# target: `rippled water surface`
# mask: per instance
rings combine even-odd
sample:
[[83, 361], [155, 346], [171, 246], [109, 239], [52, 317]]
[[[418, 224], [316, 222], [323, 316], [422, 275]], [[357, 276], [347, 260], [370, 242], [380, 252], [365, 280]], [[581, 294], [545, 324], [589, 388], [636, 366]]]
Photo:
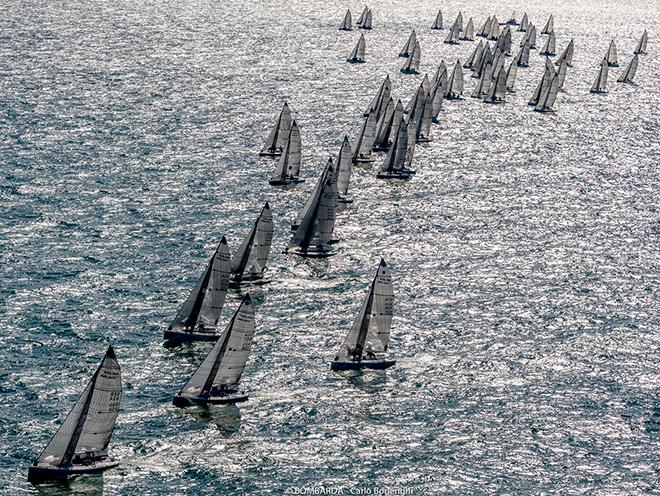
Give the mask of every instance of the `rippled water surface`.
[[[526, 103], [543, 71], [543, 59], [533, 51], [531, 67], [518, 71], [517, 92], [501, 107], [469, 99], [446, 103], [430, 144], [417, 147], [414, 180], [400, 184], [376, 181], [374, 167], [356, 169], [351, 186], [356, 201], [339, 213], [337, 256], [312, 262], [283, 254], [291, 223], [330, 153], [337, 154], [344, 133], [357, 133], [362, 113], [386, 73], [392, 77], [394, 95], [406, 102], [423, 76], [400, 75], [398, 52], [415, 27], [422, 47], [422, 71], [432, 73], [440, 61], [466, 60], [475, 44], [443, 45], [445, 33], [428, 30], [440, 4], [426, 1], [372, 2], [374, 29], [366, 34], [368, 63], [354, 67], [343, 62], [360, 34], [335, 30], [348, 4], [325, 2], [20, 1], [4, 0], [0, 22], [0, 486], [3, 494], [37, 493], [25, 480], [27, 468], [65, 416], [102, 355], [106, 339], [113, 339], [123, 372], [125, 393], [112, 447], [121, 468], [65, 486], [46, 487], [41, 493], [138, 494], [277, 494], [302, 488], [408, 488], [415, 494], [647, 494], [660, 492], [659, 262], [660, 6], [657, 1], [440, 2], [448, 25], [460, 10], [479, 27], [492, 12], [501, 20], [526, 10], [539, 30], [553, 11], [559, 51], [575, 37], [575, 61], [553, 115], [537, 115]], [[265, 200], [272, 204], [276, 228], [270, 273], [273, 283], [257, 291], [257, 335], [242, 383], [251, 400], [239, 406], [181, 411], [170, 401], [209, 348], [205, 343], [166, 349], [160, 337], [223, 233], [235, 250]], [[387, 372], [331, 373], [329, 363], [350, 326], [381, 255], [391, 264], [397, 298], [390, 350], [398, 364]], [[284, 100], [288, 100], [302, 130], [304, 184], [285, 192], [267, 186], [274, 162], [256, 156]], [[648, 55], [641, 57], [636, 86], [616, 84], [620, 69], [611, 69], [608, 95], [588, 94], [610, 39], [616, 39], [623, 67], [645, 27], [649, 30]], [[239, 302], [233, 293], [221, 317], [224, 325]], [[352, 3], [354, 20], [364, 5]], [[476, 82], [466, 77], [466, 94]]]

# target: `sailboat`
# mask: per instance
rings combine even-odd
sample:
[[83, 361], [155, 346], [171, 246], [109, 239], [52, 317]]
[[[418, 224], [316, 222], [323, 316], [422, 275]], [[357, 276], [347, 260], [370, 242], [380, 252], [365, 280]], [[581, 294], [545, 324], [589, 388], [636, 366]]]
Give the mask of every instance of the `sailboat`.
[[365, 63], [365, 48], [366, 44], [365, 39], [363, 34], [361, 34], [359, 39], [351, 53], [347, 59], [347, 62], [352, 64], [357, 63]]
[[430, 85], [432, 90], [439, 82], [443, 82], [442, 83], [446, 89], [447, 83], [447, 69], [443, 59], [441, 61], [435, 73]]
[[543, 76], [537, 87], [532, 97], [528, 102], [528, 106], [529, 105], [537, 106], [542, 97], [545, 93], [556, 73], [552, 64], [547, 57], [545, 60], [545, 67]]
[[477, 33], [477, 36], [482, 37], [487, 37], [489, 32], [490, 32], [491, 22], [492, 24], [492, 18], [489, 16], [480, 29]]
[[328, 257], [334, 255], [334, 251], [331, 249], [332, 235], [334, 227], [338, 193], [332, 158], [330, 158], [322, 174], [320, 181], [320, 187], [315, 189], [309, 202], [309, 208], [304, 207], [302, 217], [299, 222], [294, 234], [286, 249], [286, 253], [291, 253], [301, 256], [315, 258]]
[[352, 18], [351, 14], [350, 9], [348, 9], [340, 26], [339, 25], [339, 30], [349, 31], [352, 30]]
[[541, 30], [541, 35], [548, 35], [554, 31], [554, 18], [552, 14], [551, 14], [542, 31]]
[[621, 83], [632, 83], [635, 76], [638, 65], [638, 61], [639, 57], [636, 52], [628, 65], [617, 81]]
[[501, 104], [505, 102], [505, 97], [507, 89], [507, 73], [501, 65], [494, 79], [491, 83], [490, 87], [484, 99], [484, 103], [497, 104]]
[[445, 94], [445, 84], [447, 84], [440, 79], [433, 88], [429, 97], [431, 101], [432, 111], [432, 122], [437, 123], [439, 122], [438, 118], [440, 110], [441, 110]]
[[461, 65], [460, 60], [457, 59], [453, 70], [451, 76], [448, 81], [445, 96], [448, 100], [457, 100], [461, 99], [464, 88], [464, 82], [463, 73]]
[[221, 241], [203, 273], [198, 280], [194, 288], [180, 309], [168, 328], [164, 333], [164, 339], [170, 341], [212, 341], [217, 339], [216, 327], [226, 296], [231, 270], [229, 250], [224, 235]]
[[484, 41], [480, 40], [471, 55], [463, 66], [465, 68], [471, 69], [480, 59], [483, 51], [483, 42]]
[[400, 71], [401, 73], [408, 74], [419, 74], [418, 70], [420, 62], [421, 54], [420, 43], [416, 41], [413, 51], [409, 55]]
[[429, 96], [424, 95], [421, 100], [423, 104], [417, 112], [410, 117], [410, 122], [415, 124], [415, 141], [418, 143], [424, 143], [431, 142], [430, 131], [433, 115], [433, 104], [429, 94]]
[[392, 144], [396, 139], [399, 124], [403, 117], [403, 113], [404, 113], [402, 104], [400, 100], [398, 100], [391, 115], [386, 112], [384, 121], [379, 128], [374, 146], [374, 150], [379, 151], [384, 151], [389, 150]]
[[517, 31], [522, 32], [523, 32], [527, 31], [529, 24], [528, 17], [526, 13], [525, 12], [521, 21], [517, 30]]
[[413, 172], [405, 168], [406, 155], [408, 150], [408, 125], [401, 116], [396, 138], [389, 150], [379, 173], [376, 177], [379, 179], [402, 179], [406, 180], [410, 178]]
[[287, 103], [285, 102], [282, 110], [279, 115], [275, 125], [268, 138], [266, 143], [258, 155], [265, 156], [275, 157], [281, 155], [285, 144], [288, 138], [291, 127], [291, 114]]
[[474, 18], [470, 17], [467, 24], [465, 28], [461, 33], [460, 38], [460, 40], [469, 41], [473, 41], [474, 39], [475, 31], [473, 19]]
[[607, 81], [608, 75], [608, 67], [607, 58], [604, 58], [600, 66], [598, 74], [594, 83], [590, 91], [592, 93], [597, 93], [601, 94], [603, 93], [607, 93], [606, 88]]
[[471, 95], [472, 98], [477, 98], [481, 99], [485, 98], [490, 87], [492, 80], [492, 66], [489, 61], [484, 68], [481, 76]]
[[199, 404], [203, 405], [212, 404], [228, 404], [247, 401], [248, 395], [240, 391], [238, 384], [248, 358], [255, 330], [255, 315], [250, 295], [246, 294], [237, 310], [213, 347], [206, 356], [200, 365], [173, 400], [174, 406], [183, 407]]
[[563, 60], [559, 67], [557, 72], [558, 82], [558, 87], [559, 91], [563, 91], [562, 90], [565, 80], [567, 73], [568, 64], [566, 60]]
[[373, 151], [379, 151], [387, 148], [388, 144], [386, 143], [392, 121], [393, 115], [395, 111], [395, 105], [391, 96], [385, 110], [381, 115], [377, 122], [376, 127], [375, 139], [372, 148]]
[[53, 480], [65, 480], [70, 476], [99, 473], [111, 468], [118, 466], [118, 462], [110, 458], [107, 451], [117, 417], [122, 394], [121, 373], [113, 347], [109, 346], [99, 366], [66, 418], [38, 457], [28, 469], [28, 481], [35, 484]]
[[519, 53], [515, 59], [517, 62], [518, 67], [526, 68], [529, 67], [529, 61], [530, 47], [529, 42], [526, 42], [520, 49]]
[[370, 30], [372, 29], [372, 13], [371, 9], [367, 9], [367, 11], [362, 22], [358, 22], [358, 27], [359, 29]]
[[498, 40], [499, 37], [501, 33], [500, 26], [496, 16], [493, 16], [491, 21], [490, 30], [487, 35], [487, 38], [491, 40]]
[[386, 107], [387, 103], [390, 98], [391, 94], [391, 82], [388, 74], [384, 80], [379, 89], [379, 90], [370, 103], [368, 108], [363, 114], [364, 117], [367, 117], [371, 111], [375, 111], [377, 116], [379, 116], [384, 108]]
[[368, 6], [365, 5], [365, 6], [360, 15], [356, 23], [356, 24], [358, 27], [362, 25], [365, 21], [369, 10]]
[[483, 71], [487, 63], [492, 63], [493, 59], [493, 52], [491, 52], [489, 43], [487, 41], [483, 49], [481, 58], [478, 63], [472, 67], [472, 73], [473, 71], [472, 78], [480, 78]]
[[515, 26], [519, 25], [519, 23], [515, 17], [515, 11], [514, 11], [511, 16], [510, 18], [505, 24], [509, 25], [513, 25]]
[[[514, 84], [515, 86], [515, 81], [517, 74], [518, 65], [518, 61], [514, 58], [511, 63], [507, 71], [506, 80], [506, 91], [510, 93], [515, 93]], [[520, 51], [518, 55], [520, 55]]]
[[536, 27], [531, 23], [526, 33], [526, 34], [521, 41], [520, 45], [522, 48], [525, 44], [529, 44], [529, 49], [536, 49], [537, 32]]
[[556, 46], [556, 37], [554, 31], [549, 34], [544, 47], [540, 53], [540, 55], [545, 56], [553, 56], [557, 53], [555, 52]]
[[354, 143], [353, 152], [353, 163], [367, 163], [372, 162], [375, 160], [372, 156], [372, 150], [375, 140], [377, 120], [375, 111], [371, 111], [366, 118]]
[[283, 153], [280, 157], [274, 172], [268, 183], [273, 186], [279, 186], [290, 185], [304, 182], [304, 180], [299, 178], [301, 163], [301, 138], [300, 131], [295, 120], [291, 124], [289, 136], [286, 142]]
[[568, 67], [572, 67], [572, 63], [574, 51], [574, 41], [575, 40], [571, 39], [567, 46], [559, 57], [555, 62], [555, 65], [560, 66], [562, 61], [566, 61]]
[[415, 47], [417, 40], [416, 32], [417, 31], [413, 30], [408, 39], [406, 43], [401, 50], [398, 57], [404, 57], [406, 58], [410, 56]]
[[455, 21], [451, 26], [448, 34], [443, 43], [450, 44], [459, 44], [460, 34], [460, 29], [458, 23]]
[[336, 178], [338, 194], [338, 202], [343, 203], [352, 203], [353, 199], [348, 194], [349, 185], [352, 172], [352, 154], [350, 142], [348, 136], [345, 135], [340, 150], [337, 160], [336, 171]]
[[614, 40], [612, 40], [608, 48], [607, 54], [606, 55], [607, 65], [610, 67], [617, 67], [619, 66], [617, 56], [617, 51], [616, 46]]
[[354, 323], [335, 358], [331, 363], [331, 370], [352, 370], [365, 368], [374, 369], [384, 369], [395, 365], [395, 361], [386, 359], [386, 354], [389, 343], [393, 311], [394, 299], [393, 288], [389, 268], [382, 258], [378, 269], [367, 294], [366, 298]]
[[439, 10], [437, 15], [431, 28], [431, 29], [438, 30], [442, 30], [443, 28], [443, 18], [441, 10]]
[[506, 26], [504, 30], [500, 35], [497, 41], [496, 47], [500, 49], [506, 56], [510, 55], [512, 47], [512, 37], [510, 27]]
[[265, 284], [264, 276], [273, 237], [273, 219], [270, 205], [266, 202], [253, 226], [230, 261], [230, 270], [229, 287], [237, 288], [245, 284]]
[[634, 51], [634, 54], [646, 54], [647, 47], [648, 35], [646, 30], [645, 29], [640, 40], [637, 46]]
[[552, 77], [548, 85], [544, 88], [539, 100], [534, 109], [535, 111], [540, 112], [553, 112], [553, 106], [556, 100], [559, 89], [559, 79], [557, 74], [552, 76]]

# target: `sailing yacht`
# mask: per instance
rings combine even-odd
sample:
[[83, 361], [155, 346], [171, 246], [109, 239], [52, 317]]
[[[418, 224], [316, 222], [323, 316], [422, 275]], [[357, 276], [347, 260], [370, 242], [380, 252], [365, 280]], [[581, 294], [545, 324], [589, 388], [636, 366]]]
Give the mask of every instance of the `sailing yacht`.
[[465, 28], [461, 33], [459, 39], [465, 41], [473, 41], [474, 39], [474, 35], [475, 31], [473, 18], [471, 17], [470, 17], [467, 24]]
[[288, 138], [291, 127], [291, 112], [286, 101], [270, 134], [266, 143], [258, 155], [265, 156], [275, 157], [282, 154], [284, 146]]
[[350, 142], [348, 136], [345, 135], [343, 140], [337, 160], [336, 171], [336, 178], [338, 194], [338, 203], [352, 203], [353, 199], [349, 196], [348, 192], [352, 170], [352, 154]]
[[644, 30], [644, 31], [637, 46], [634, 51], [634, 54], [646, 54], [647, 47], [648, 35], [646, 30]]
[[562, 61], [566, 61], [568, 67], [572, 67], [572, 63], [574, 51], [574, 41], [572, 38], [566, 47], [559, 57], [555, 62], [555, 65], [560, 66]]
[[552, 14], [551, 14], [542, 31], [541, 30], [541, 35], [547, 35], [551, 34], [554, 30], [554, 18]]
[[556, 37], [554, 31], [549, 34], [544, 47], [540, 53], [541, 56], [552, 56], [556, 55]]
[[473, 68], [475, 64], [479, 61], [482, 55], [483, 51], [483, 42], [481, 39], [468, 59], [463, 65], [463, 67], [469, 69]]
[[293, 185], [305, 181], [299, 177], [301, 164], [301, 137], [299, 128], [295, 120], [291, 124], [288, 138], [285, 144], [284, 149], [279, 159], [276, 167], [268, 183], [273, 186], [282, 186]]
[[608, 75], [608, 59], [604, 58], [600, 66], [598, 74], [594, 83], [590, 91], [591, 93], [595, 93], [600, 94], [607, 93], [606, 87]]
[[370, 30], [372, 29], [372, 10], [365, 6], [365, 9], [358, 20], [357, 24], [359, 29]]
[[608, 48], [607, 54], [606, 55], [607, 65], [610, 67], [617, 67], [619, 66], [617, 56], [617, 51], [616, 46], [614, 40], [612, 40]]
[[528, 41], [520, 48], [519, 54], [515, 58], [518, 67], [525, 68], [529, 67], [529, 63], [530, 45]]
[[331, 369], [335, 371], [363, 369], [384, 369], [395, 365], [395, 361], [386, 358], [390, 337], [394, 300], [393, 288], [389, 268], [382, 258], [377, 271], [371, 284], [364, 302], [352, 327], [331, 364]]
[[456, 20], [451, 26], [448, 34], [444, 42], [446, 44], [459, 44], [460, 34], [460, 29]]
[[164, 334], [164, 339], [170, 341], [212, 341], [217, 340], [216, 327], [226, 296], [231, 269], [229, 251], [224, 235], [221, 241], [195, 286]]
[[415, 172], [405, 167], [408, 157], [409, 145], [408, 147], [409, 138], [408, 125], [402, 115], [397, 130], [396, 138], [389, 150], [386, 156], [380, 171], [376, 177], [379, 179], [401, 179], [406, 180], [411, 178]]
[[442, 12], [443, 11], [439, 10], [437, 15], [432, 26], [431, 25], [431, 29], [438, 30], [442, 30], [443, 28], [443, 19]]
[[[514, 84], [515, 86], [515, 81], [517, 74], [518, 65], [518, 61], [514, 58], [508, 68], [506, 78], [506, 91], [510, 93], [515, 93]], [[520, 54], [520, 51], [517, 56], [517, 58]]]
[[445, 98], [449, 100], [461, 100], [464, 89], [464, 84], [463, 71], [461, 65], [460, 60], [457, 59], [453, 70], [450, 78], [447, 83], [447, 88], [445, 92]]
[[111, 468], [118, 466], [118, 462], [111, 458], [107, 451], [116, 421], [122, 395], [121, 372], [113, 347], [109, 346], [99, 366], [66, 418], [38, 457], [28, 469], [28, 481], [34, 484], [55, 480], [65, 480], [70, 476], [99, 473]]
[[537, 106], [550, 85], [553, 79], [557, 75], [552, 64], [547, 57], [545, 60], [545, 67], [543, 76], [536, 89], [532, 97], [528, 102], [528, 105]]
[[400, 70], [401, 73], [408, 74], [419, 74], [418, 70], [419, 68], [421, 53], [420, 45], [418, 41], [416, 41], [414, 48], [406, 60], [403, 66]]
[[255, 331], [255, 316], [250, 294], [245, 294], [239, 307], [225, 329], [200, 365], [180, 391], [174, 396], [173, 405], [183, 407], [199, 404], [228, 404], [247, 401], [248, 395], [239, 390], [239, 381], [246, 365]]
[[480, 29], [477, 33], [477, 36], [482, 37], [487, 37], [489, 32], [490, 32], [491, 22], [492, 24], [492, 18], [489, 16]]
[[389, 99], [391, 95], [391, 82], [388, 74], [384, 80], [379, 89], [379, 90], [370, 103], [368, 108], [363, 114], [364, 117], [367, 117], [371, 111], [376, 111], [377, 116], [379, 116], [386, 106]]
[[246, 284], [263, 284], [267, 282], [264, 277], [273, 235], [273, 216], [267, 201], [254, 224], [230, 261], [230, 269], [229, 288], [237, 288]]
[[354, 143], [352, 159], [354, 164], [363, 163], [369, 163], [375, 160], [372, 155], [372, 151], [376, 137], [376, 126], [377, 124], [376, 111], [372, 110], [365, 119], [358, 135]]
[[406, 58], [410, 56], [415, 47], [417, 40], [416, 32], [417, 31], [413, 30], [408, 39], [406, 43], [401, 50], [398, 57], [402, 57]]
[[551, 79], [548, 85], [544, 88], [536, 105], [533, 111], [542, 112], [553, 112], [553, 106], [556, 100], [559, 89], [559, 78], [557, 74], [554, 74]]
[[638, 65], [639, 56], [636, 52], [624, 71], [618, 79], [617, 82], [624, 83], [632, 83], [635, 76]]
[[365, 50], [366, 44], [365, 39], [363, 34], [361, 34], [359, 39], [351, 53], [347, 59], [347, 62], [352, 64], [359, 63], [365, 63]]
[[494, 79], [492, 82], [484, 99], [484, 103], [501, 104], [505, 102], [505, 97], [507, 89], [507, 72], [501, 64]]
[[391, 113], [386, 112], [382, 123], [379, 127], [373, 149], [376, 151], [385, 151], [389, 150], [392, 144], [396, 139], [399, 124], [403, 116], [404, 112], [402, 102], [398, 100]]
[[472, 93], [471, 97], [481, 99], [485, 98], [491, 85], [492, 79], [492, 66], [490, 62], [488, 62], [482, 71], [481, 77], [480, 78]]
[[488, 33], [487, 32], [487, 37], [488, 39], [496, 41], [500, 36], [501, 32], [499, 23], [496, 17], [497, 16], [493, 16], [491, 20], [490, 29]]
[[350, 31], [352, 30], [352, 19], [350, 9], [348, 9], [346, 13], [342, 22], [339, 27], [339, 30]]
[[525, 12], [521, 21], [517, 30], [517, 31], [522, 32], [523, 32], [527, 31], [529, 24], [528, 17], [526, 13]]

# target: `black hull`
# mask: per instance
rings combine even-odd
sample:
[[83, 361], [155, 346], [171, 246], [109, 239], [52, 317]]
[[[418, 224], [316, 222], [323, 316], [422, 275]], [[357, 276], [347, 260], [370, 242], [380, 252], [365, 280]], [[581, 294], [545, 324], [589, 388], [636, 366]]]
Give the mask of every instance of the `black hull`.
[[347, 59], [347, 63], [354, 64], [361, 64], [366, 62], [365, 60], [357, 59]]
[[383, 179], [387, 180], [391, 179], [400, 180], [408, 180], [412, 178], [412, 174], [408, 173], [403, 173], [387, 174], [381, 173], [376, 176], [377, 179]]
[[322, 250], [322, 251], [314, 249], [313, 250], [298, 248], [293, 249], [285, 251], [289, 254], [294, 254], [306, 258], [325, 258], [330, 257], [335, 255], [335, 252], [332, 250]]
[[305, 180], [303, 179], [296, 178], [294, 179], [270, 180], [269, 181], [269, 185], [274, 186], [283, 186], [296, 185], [296, 184], [305, 182]]
[[274, 158], [278, 157], [282, 155], [282, 151], [268, 151], [266, 152], [261, 152], [260, 151], [259, 156], [266, 157]]
[[331, 370], [335, 371], [367, 369], [378, 370], [383, 370], [393, 366], [397, 363], [393, 360], [362, 360], [364, 361], [348, 362], [331, 361]]
[[228, 284], [228, 288], [233, 289], [239, 289], [245, 286], [257, 286], [269, 284], [271, 280], [264, 277], [258, 278], [244, 278], [239, 281], [234, 281], [230, 280]]
[[119, 462], [107, 461], [87, 466], [73, 466], [69, 468], [48, 467], [30, 466], [28, 470], [28, 482], [34, 484], [38, 484], [51, 481], [64, 481], [70, 478], [78, 475], [93, 474], [98, 474], [104, 471], [118, 466]]
[[418, 74], [420, 73], [416, 70], [411, 70], [413, 69], [407, 70], [402, 69], [399, 71], [403, 74]]
[[219, 337], [219, 334], [213, 333], [185, 332], [179, 332], [166, 330], [164, 333], [164, 340], [170, 342], [174, 342], [176, 343], [183, 342], [206, 341], [204, 342], [213, 341], [217, 341]]
[[554, 113], [554, 111], [552, 108], [548, 107], [545, 107], [541, 108], [534, 108], [533, 110], [540, 113]]
[[201, 397], [188, 397], [177, 394], [173, 399], [173, 404], [178, 407], [182, 408], [199, 405], [225, 405], [245, 402], [249, 399], [247, 394], [236, 392], [238, 393], [221, 396]]

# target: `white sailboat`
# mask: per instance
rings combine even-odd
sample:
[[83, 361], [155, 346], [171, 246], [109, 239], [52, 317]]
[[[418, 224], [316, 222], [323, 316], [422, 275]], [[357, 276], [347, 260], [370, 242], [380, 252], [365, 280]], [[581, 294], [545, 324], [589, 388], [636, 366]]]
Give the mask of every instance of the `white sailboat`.
[[299, 177], [301, 165], [301, 138], [300, 131], [295, 120], [292, 123], [288, 138], [284, 147], [284, 151], [280, 157], [274, 172], [268, 183], [273, 186], [282, 186], [296, 184], [305, 181]]
[[547, 57], [545, 60], [545, 67], [543, 76], [536, 89], [532, 97], [528, 102], [529, 105], [537, 106], [541, 98], [545, 93], [556, 73], [552, 64]]
[[375, 160], [372, 155], [372, 150], [375, 140], [377, 120], [375, 111], [371, 111], [365, 119], [358, 135], [354, 142], [353, 151], [353, 163], [367, 163], [372, 162]]
[[638, 61], [639, 57], [636, 52], [633, 57], [629, 63], [626, 68], [617, 81], [621, 83], [632, 83], [635, 76], [638, 65]]
[[402, 117], [398, 126], [396, 138], [389, 150], [386, 156], [380, 171], [376, 177], [380, 179], [401, 179], [406, 180], [411, 178], [413, 172], [405, 169], [406, 156], [408, 149], [408, 125]]
[[336, 178], [338, 194], [338, 203], [352, 203], [353, 199], [349, 196], [348, 192], [352, 171], [352, 154], [350, 142], [348, 136], [344, 136], [344, 137], [337, 160], [336, 171]]
[[540, 53], [540, 55], [545, 56], [553, 56], [557, 53], [555, 52], [556, 48], [556, 37], [554, 31], [549, 34], [544, 47]]
[[206, 356], [200, 365], [173, 400], [174, 406], [183, 407], [199, 404], [228, 404], [247, 401], [248, 396], [239, 390], [239, 381], [248, 359], [255, 330], [255, 316], [250, 294], [245, 294], [239, 307], [213, 347]]
[[604, 58], [600, 66], [598, 74], [592, 87], [590, 91], [592, 93], [599, 93], [597, 94], [607, 93], [606, 87], [607, 83], [608, 75], [608, 65], [607, 58]]
[[491, 16], [489, 16], [484, 23], [477, 33], [477, 36], [482, 37], [487, 37], [491, 27], [492, 20]]
[[460, 28], [456, 20], [451, 26], [448, 34], [443, 43], [450, 44], [459, 44], [460, 34]]
[[483, 70], [487, 64], [492, 64], [493, 60], [493, 52], [491, 52], [488, 42], [484, 46], [481, 59], [477, 65], [471, 70], [473, 71], [472, 78], [480, 78], [482, 74]]
[[542, 31], [541, 32], [542, 35], [548, 35], [554, 32], [554, 18], [552, 14], [551, 14]]
[[432, 90], [439, 82], [442, 82], [445, 87], [447, 86], [447, 78], [448, 78], [446, 65], [442, 59], [435, 73], [430, 85]]
[[648, 34], [646, 30], [645, 29], [640, 40], [634, 51], [634, 54], [646, 54], [648, 38]]
[[519, 46], [523, 47], [526, 43], [529, 47], [529, 49], [535, 49], [536, 47], [537, 34], [536, 27], [531, 23], [525, 35], [521, 41]]
[[439, 112], [441, 111], [446, 89], [446, 82], [439, 80], [436, 85], [433, 86], [431, 93], [429, 97], [431, 101], [432, 109], [432, 123], [438, 123]]
[[395, 105], [392, 113], [386, 112], [383, 123], [379, 127], [374, 145], [374, 150], [379, 151], [384, 151], [389, 150], [392, 144], [396, 139], [399, 124], [403, 117], [404, 112], [402, 103], [399, 99]]
[[525, 12], [521, 21], [517, 30], [517, 31], [522, 32], [526, 32], [529, 26], [528, 16]]
[[487, 38], [491, 40], [498, 40], [499, 37], [501, 33], [500, 26], [496, 16], [493, 16], [491, 21], [490, 28], [490, 29], [487, 35]]
[[368, 6], [365, 5], [365, 6], [360, 15], [356, 23], [357, 27], [358, 26], [362, 25], [365, 21], [369, 10]]
[[363, 114], [363, 117], [367, 117], [371, 111], [375, 111], [377, 116], [380, 116], [391, 96], [391, 82], [388, 74], [384, 80], [380, 87], [378, 92], [371, 101], [367, 109]]
[[334, 228], [338, 194], [333, 163], [331, 157], [322, 174], [320, 181], [321, 186], [313, 191], [309, 209], [304, 208], [304, 213], [294, 234], [287, 247], [286, 252], [305, 257], [319, 258], [332, 256], [335, 252], [331, 249], [332, 235]]
[[258, 155], [265, 156], [275, 157], [281, 155], [285, 144], [288, 138], [291, 127], [291, 114], [288, 104], [285, 102], [283, 107], [273, 128], [270, 133], [266, 143]]
[[481, 99], [485, 98], [490, 87], [492, 80], [492, 66], [489, 61], [485, 66], [483, 70], [480, 78], [472, 93], [471, 97]]
[[264, 277], [273, 236], [273, 219], [271, 210], [268, 201], [262, 209], [260, 214], [247, 235], [230, 261], [230, 271], [229, 288], [237, 288], [246, 284], [263, 284], [267, 282]]
[[350, 370], [366, 368], [373, 369], [384, 369], [395, 365], [395, 361], [385, 358], [389, 343], [393, 313], [394, 297], [393, 288], [389, 268], [382, 258], [379, 267], [362, 306], [354, 323], [335, 358], [331, 363], [331, 370]]
[[[511, 63], [507, 71], [506, 80], [506, 91], [510, 93], [515, 93], [515, 89], [514, 89], [518, 66], [518, 62], [515, 57]], [[520, 51], [518, 55], [520, 55]]]
[[482, 55], [483, 51], [483, 42], [484, 41], [480, 40], [471, 55], [463, 66], [465, 68], [471, 69], [480, 59]]
[[484, 103], [497, 104], [503, 104], [505, 101], [505, 97], [507, 89], [507, 71], [505, 71], [503, 66], [500, 66], [494, 79], [491, 83], [487, 93], [484, 99]]
[[347, 59], [347, 62], [352, 64], [359, 63], [365, 63], [365, 50], [366, 44], [365, 39], [363, 34], [361, 34], [359, 39], [351, 53]]
[[413, 51], [409, 55], [400, 71], [401, 73], [408, 74], [418, 74], [419, 64], [420, 64], [421, 52], [420, 45], [418, 41], [416, 41]]
[[548, 85], [544, 89], [534, 110], [538, 112], [553, 112], [553, 106], [556, 100], [559, 89], [559, 82], [558, 75], [555, 74], [550, 81]]
[[509, 56], [511, 52], [512, 46], [512, 37], [511, 32], [509, 26], [506, 26], [504, 30], [500, 35], [497, 41], [496, 48], [499, 48], [504, 55]]
[[450, 77], [447, 83], [447, 87], [446, 91], [445, 96], [448, 100], [457, 100], [461, 99], [464, 89], [464, 77], [461, 65], [460, 60], [457, 59], [454, 68]]
[[195, 286], [164, 334], [164, 340], [177, 342], [186, 341], [212, 341], [217, 340], [216, 326], [225, 301], [231, 270], [229, 249], [224, 235], [221, 241], [203, 273], [198, 280]]
[[431, 25], [431, 29], [438, 30], [442, 30], [443, 28], [443, 19], [442, 12], [443, 11], [439, 10], [437, 15], [432, 26]]
[[351, 13], [349, 8], [346, 13], [342, 22], [339, 27], [339, 30], [349, 31], [352, 30], [352, 18]]
[[367, 9], [367, 11], [362, 22], [358, 22], [358, 27], [359, 29], [370, 30], [372, 29], [372, 13], [371, 9]]
[[99, 473], [117, 466], [118, 462], [112, 459], [107, 451], [116, 421], [122, 395], [121, 372], [112, 345], [107, 350], [99, 366], [66, 418], [38, 457], [28, 469], [28, 481], [34, 484], [55, 480], [65, 480], [70, 476]]
[[465, 28], [461, 33], [460, 38], [460, 40], [467, 41], [474, 41], [475, 31], [473, 19], [474, 18], [470, 17], [467, 24]]
[[615, 42], [612, 40], [608, 48], [607, 54], [606, 55], [607, 65], [610, 67], [617, 67], [619, 66], [617, 56], [617, 51]]
[[519, 55], [516, 56], [516, 59], [518, 67], [526, 68], [529, 67], [529, 63], [530, 47], [528, 40], [520, 49]]
[[413, 28], [413, 30], [409, 37], [407, 41], [402, 48], [398, 56], [406, 58], [410, 56], [415, 47], [417, 40], [416, 32]]
[[560, 66], [562, 61], [566, 61], [568, 67], [572, 67], [572, 63], [574, 51], [574, 41], [575, 40], [571, 39], [567, 46], [559, 57], [555, 62], [555, 65]]
[[392, 119], [395, 109], [395, 105], [392, 98], [390, 98], [384, 112], [381, 115], [377, 122], [376, 127], [375, 139], [372, 147], [373, 151], [379, 151], [384, 149], [383, 146], [386, 146], [386, 141], [392, 121]]

